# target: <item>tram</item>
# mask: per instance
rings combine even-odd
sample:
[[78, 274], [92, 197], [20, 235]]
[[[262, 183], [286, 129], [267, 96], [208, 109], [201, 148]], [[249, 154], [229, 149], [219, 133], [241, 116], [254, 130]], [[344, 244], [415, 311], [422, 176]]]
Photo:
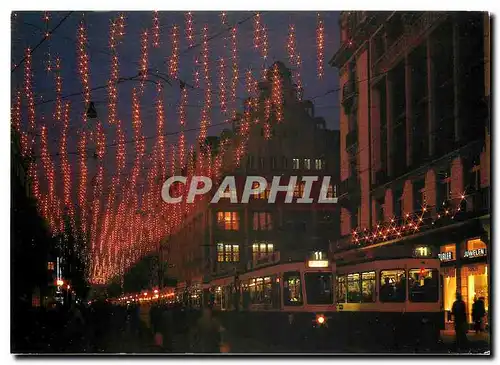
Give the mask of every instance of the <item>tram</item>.
[[351, 252], [352, 257], [347, 260], [340, 255], [337, 259], [348, 261], [344, 264], [338, 262], [336, 274], [336, 296], [337, 315], [335, 323], [338, 328], [350, 328], [343, 337], [344, 341], [350, 344], [362, 343], [364, 349], [389, 349], [393, 351], [398, 348], [411, 351], [412, 346], [419, 349], [429, 348], [438, 343], [440, 330], [444, 328], [444, 317], [441, 286], [440, 261], [428, 246], [401, 246], [394, 249], [388, 249], [381, 247], [357, 249]]
[[[334, 301], [334, 279], [335, 265], [328, 259], [325, 252], [313, 252], [304, 260], [280, 262], [279, 252], [276, 252], [260, 263], [256, 263], [248, 270], [238, 275], [231, 275], [215, 278], [208, 283], [203, 284], [203, 304], [211, 307], [224, 326], [232, 332], [237, 332], [244, 336], [253, 337], [278, 343], [294, 341], [303, 342], [317, 337], [320, 332], [326, 341], [326, 333], [336, 308]], [[182, 291], [190, 291], [193, 289], [182, 287]]]

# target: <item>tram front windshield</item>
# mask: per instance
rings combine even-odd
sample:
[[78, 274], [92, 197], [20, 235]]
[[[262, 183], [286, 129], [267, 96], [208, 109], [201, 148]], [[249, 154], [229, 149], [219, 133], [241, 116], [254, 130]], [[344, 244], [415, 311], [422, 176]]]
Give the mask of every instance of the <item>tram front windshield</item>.
[[332, 277], [332, 273], [304, 273], [307, 301], [307, 303], [315, 305], [324, 304], [333, 304], [333, 292]]

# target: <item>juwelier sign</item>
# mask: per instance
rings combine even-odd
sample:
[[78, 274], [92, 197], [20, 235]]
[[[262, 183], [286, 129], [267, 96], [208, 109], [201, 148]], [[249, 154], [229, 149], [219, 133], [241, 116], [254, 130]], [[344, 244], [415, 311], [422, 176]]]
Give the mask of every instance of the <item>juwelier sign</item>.
[[486, 248], [479, 248], [481, 249], [467, 250], [465, 251], [463, 257], [466, 258], [471, 258], [482, 257], [486, 256], [487, 252]]
[[446, 252], [442, 252], [438, 254], [439, 260], [443, 262], [447, 261], [451, 261], [454, 260], [453, 253], [452, 251], [448, 251]]

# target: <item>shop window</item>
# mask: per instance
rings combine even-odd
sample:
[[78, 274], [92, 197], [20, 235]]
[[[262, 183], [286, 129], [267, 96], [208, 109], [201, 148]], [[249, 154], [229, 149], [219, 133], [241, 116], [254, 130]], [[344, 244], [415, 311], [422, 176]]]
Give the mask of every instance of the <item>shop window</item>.
[[488, 312], [489, 302], [489, 291], [488, 268], [487, 264], [473, 264], [471, 265], [464, 265], [461, 269], [461, 292], [463, 299], [466, 304], [467, 311], [469, 322], [472, 322], [472, 306], [475, 299], [482, 299], [484, 302], [486, 311]]
[[380, 302], [404, 302], [406, 298], [406, 278], [405, 271], [401, 269], [395, 269], [391, 270], [382, 270], [380, 273]]
[[302, 289], [300, 274], [300, 272], [286, 272], [284, 275], [284, 304], [290, 306], [299, 306], [303, 304]]
[[354, 274], [349, 274], [347, 277], [348, 290], [347, 301], [350, 303], [359, 303], [361, 300], [360, 276], [360, 274], [358, 273], [352, 273]]
[[376, 285], [376, 280], [375, 271], [370, 271], [372, 272], [362, 272], [361, 276], [362, 302], [375, 302], [376, 300], [376, 293], [375, 289]]
[[456, 260], [456, 244], [448, 244], [440, 247], [440, 252], [438, 256], [441, 262], [453, 261]]
[[346, 299], [347, 288], [346, 283], [346, 277], [344, 276], [338, 276], [337, 278], [336, 297], [337, 303], [345, 303]]
[[438, 296], [439, 284], [438, 278], [439, 274], [437, 269], [419, 268], [421, 269], [409, 269], [409, 297], [410, 301], [415, 302], [438, 302]]
[[272, 230], [273, 225], [272, 224], [272, 216], [270, 212], [254, 212], [253, 215], [253, 230]]
[[443, 303], [445, 311], [451, 311], [453, 303], [456, 299], [457, 286], [456, 273], [456, 269], [453, 267], [443, 269], [443, 288], [444, 294]]
[[238, 212], [218, 212], [217, 215], [217, 223], [219, 228], [225, 230], [239, 230], [239, 216]]
[[254, 261], [258, 259], [266, 256], [273, 253], [274, 251], [274, 244], [272, 243], [262, 242], [260, 243], [254, 243], [252, 246], [252, 257]]
[[487, 248], [486, 244], [480, 239], [478, 238], [476, 239], [468, 240], [466, 246], [468, 251], [485, 249]]

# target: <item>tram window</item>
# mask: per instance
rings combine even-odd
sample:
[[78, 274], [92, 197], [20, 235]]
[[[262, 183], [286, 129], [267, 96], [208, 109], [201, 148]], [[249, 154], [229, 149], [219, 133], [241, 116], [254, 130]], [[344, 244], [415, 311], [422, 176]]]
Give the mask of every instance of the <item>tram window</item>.
[[358, 273], [351, 273], [353, 274], [348, 274], [347, 278], [348, 290], [347, 301], [350, 303], [357, 303], [361, 302], [361, 297], [360, 278], [360, 274]]
[[376, 290], [375, 292], [376, 280], [375, 271], [372, 271], [368, 272], [363, 272], [361, 275], [362, 302], [375, 302], [376, 298]]
[[336, 297], [337, 303], [345, 303], [346, 299], [346, 294], [347, 290], [346, 283], [346, 277], [344, 276], [341, 276], [337, 277], [337, 284]]
[[294, 305], [298, 306], [303, 304], [302, 293], [302, 285], [300, 276], [300, 272], [286, 272], [284, 275], [284, 304], [290, 306], [294, 306]]
[[439, 288], [438, 281], [438, 270], [436, 269], [420, 268], [422, 269], [409, 269], [409, 295], [410, 301], [415, 302], [438, 302], [438, 292]]
[[380, 273], [380, 301], [385, 302], [404, 302], [406, 298], [406, 278], [405, 271], [401, 269], [396, 269], [392, 270], [382, 270]]
[[333, 296], [332, 273], [305, 273], [305, 283], [307, 302], [309, 304], [333, 304]]

